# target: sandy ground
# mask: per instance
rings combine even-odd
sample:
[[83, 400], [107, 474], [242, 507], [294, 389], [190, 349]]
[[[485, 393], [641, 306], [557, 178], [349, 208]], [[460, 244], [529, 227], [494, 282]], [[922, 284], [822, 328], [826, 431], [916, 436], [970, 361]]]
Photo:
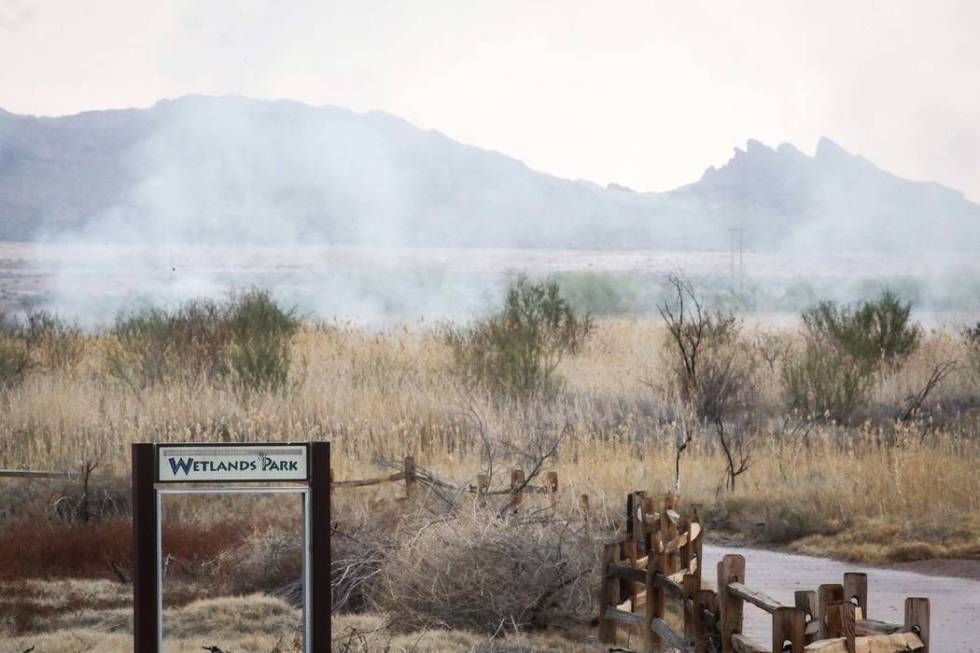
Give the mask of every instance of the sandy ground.
[[[751, 588], [763, 591], [792, 606], [796, 590], [816, 590], [820, 584], [842, 582], [844, 572], [867, 572], [869, 587], [869, 618], [900, 623], [904, 621], [904, 601], [907, 596], [930, 598], [932, 640], [930, 650], [934, 653], [955, 653], [980, 652], [980, 581], [966, 577], [927, 575], [903, 570], [878, 568], [817, 558], [756, 549], [705, 545], [704, 550], [706, 576], [714, 581], [717, 562], [726, 554], [737, 553], [746, 557], [746, 584]], [[757, 641], [766, 642], [771, 639], [771, 622], [765, 613], [748, 605], [745, 610], [745, 633]], [[967, 560], [961, 564], [937, 565], [929, 571], [965, 572], [974, 576], [976, 567]]]

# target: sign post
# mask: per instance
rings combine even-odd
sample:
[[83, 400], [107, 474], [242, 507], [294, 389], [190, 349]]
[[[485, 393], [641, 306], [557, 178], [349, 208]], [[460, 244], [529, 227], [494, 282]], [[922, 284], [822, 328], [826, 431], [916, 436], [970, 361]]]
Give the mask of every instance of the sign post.
[[[134, 653], [162, 653], [162, 558], [161, 497], [166, 494], [206, 494], [299, 493], [303, 499], [303, 639], [305, 653], [330, 651], [330, 458], [329, 441], [305, 444], [132, 444], [133, 484], [134, 601]], [[254, 483], [278, 484], [258, 486]]]
[[310, 576], [312, 616], [311, 639], [312, 645], [308, 650], [327, 653], [331, 648], [331, 636], [330, 619], [332, 603], [331, 594], [331, 559], [330, 550], [331, 518], [331, 471], [329, 442], [313, 442], [311, 446], [311, 459], [310, 493], [311, 505], [306, 514], [308, 520], [312, 520], [311, 531], [313, 548], [310, 553], [311, 571]]
[[160, 526], [157, 514], [157, 498], [154, 486], [155, 447], [151, 444], [132, 444], [133, 497], [132, 502], [133, 517], [134, 593], [134, 653], [159, 653], [160, 618], [157, 595], [161, 566], [157, 543]]

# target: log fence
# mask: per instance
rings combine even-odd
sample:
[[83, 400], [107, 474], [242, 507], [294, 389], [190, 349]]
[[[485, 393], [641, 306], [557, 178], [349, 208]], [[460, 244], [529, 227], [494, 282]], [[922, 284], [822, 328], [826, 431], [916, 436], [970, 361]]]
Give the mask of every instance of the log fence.
[[547, 495], [549, 505], [554, 506], [558, 495], [559, 484], [557, 471], [549, 471], [543, 474], [543, 484], [529, 484], [522, 469], [511, 470], [509, 486], [491, 487], [489, 475], [479, 473], [476, 483], [461, 487], [457, 487], [418, 471], [414, 457], [409, 456], [404, 458], [401, 472], [379, 477], [361, 479], [335, 480], [333, 469], [330, 473], [331, 493], [336, 489], [345, 487], [356, 488], [403, 482], [405, 486], [404, 499], [410, 499], [417, 496], [420, 486], [431, 486], [462, 491], [477, 495], [479, 500], [483, 500], [487, 497], [509, 495], [511, 499], [510, 506], [512, 512], [519, 512], [523, 507], [528, 495], [539, 494]]
[[[869, 619], [868, 576], [863, 573], [844, 573], [843, 583], [822, 585], [815, 591], [797, 591], [791, 606], [747, 584], [745, 556], [728, 554], [717, 565], [717, 591], [702, 583], [702, 546], [704, 531], [696, 512], [684, 518], [677, 511], [677, 498], [669, 494], [663, 498], [660, 509], [655, 511], [654, 500], [641, 491], [628, 494], [624, 534], [604, 544], [598, 622], [600, 642], [615, 644], [620, 626], [638, 628], [646, 651], [677, 651], [696, 653], [808, 653], [896, 653], [910, 651], [929, 653], [929, 599], [912, 597], [906, 599], [904, 624], [897, 624]], [[757, 642], [742, 634], [746, 604], [771, 616], [772, 641], [768, 644]], [[667, 598], [680, 603], [668, 621]]]
[[[670, 495], [665, 496], [658, 512], [652, 498], [641, 492], [632, 492], [627, 499], [626, 537], [609, 542], [604, 547], [604, 569], [600, 591], [599, 634], [600, 642], [615, 643], [619, 624], [639, 627], [647, 650], [657, 650], [663, 646], [695, 651], [696, 642], [705, 640], [702, 602], [704, 598], [701, 583], [703, 529], [697, 515], [682, 518], [676, 511], [676, 498]], [[668, 620], [668, 599], [679, 601], [679, 611], [683, 616], [683, 627], [679, 632]]]

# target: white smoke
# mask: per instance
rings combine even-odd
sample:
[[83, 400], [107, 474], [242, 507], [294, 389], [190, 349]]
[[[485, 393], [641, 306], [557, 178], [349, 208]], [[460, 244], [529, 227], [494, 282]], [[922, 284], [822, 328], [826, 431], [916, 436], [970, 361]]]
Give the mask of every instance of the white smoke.
[[[504, 156], [464, 146], [385, 114], [356, 114], [340, 109], [232, 98], [188, 97], [133, 114], [127, 124], [137, 135], [117, 153], [118, 194], [112, 203], [69, 230], [53, 214], [34, 254], [47, 286], [41, 303], [83, 324], [97, 326], [141, 304], [173, 305], [193, 297], [224, 298], [232, 288], [263, 286], [310, 318], [367, 322], [464, 319], [496, 302], [505, 281], [517, 271], [543, 276], [569, 270], [614, 275], [614, 284], [656, 286], [665, 274], [680, 270], [720, 292], [739, 295], [744, 308], [761, 311], [797, 311], [803, 298], [848, 300], [869, 295], [886, 285], [904, 291], [924, 310], [976, 312], [980, 303], [980, 237], [972, 243], [961, 235], [978, 233], [980, 223], [964, 227], [959, 214], [940, 215], [934, 228], [912, 220], [929, 206], [958, 208], [956, 193], [939, 187], [909, 190], [882, 171], [826, 142], [812, 159], [788, 146], [773, 150], [754, 142], [725, 169], [707, 173], [701, 184], [658, 196], [543, 176]], [[729, 251], [729, 228], [748, 224], [744, 255], [736, 267]], [[657, 294], [651, 290], [627, 307], [633, 312], [653, 311]], [[115, 134], [102, 134], [94, 147], [109, 147]], [[784, 225], [787, 210], [801, 219]]]

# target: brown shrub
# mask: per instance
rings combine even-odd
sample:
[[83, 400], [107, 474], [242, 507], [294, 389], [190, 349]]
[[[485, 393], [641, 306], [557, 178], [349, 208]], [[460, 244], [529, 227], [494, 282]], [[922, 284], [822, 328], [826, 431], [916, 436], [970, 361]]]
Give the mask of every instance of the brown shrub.
[[[126, 519], [114, 519], [82, 526], [54, 526], [27, 520], [6, 523], [0, 535], [0, 579], [5, 581], [29, 578], [111, 578], [114, 574], [110, 560], [127, 574], [131, 557], [132, 529], [131, 522]], [[225, 524], [215, 524], [213, 528], [204, 530], [196, 526], [169, 523], [164, 529], [163, 538], [164, 555], [178, 562], [170, 567], [192, 573], [223, 552], [240, 544], [243, 536], [240, 530]]]
[[73, 577], [82, 578], [105, 577], [112, 572], [105, 558], [128, 560], [131, 546], [132, 530], [130, 522], [122, 520], [112, 520], [86, 527], [72, 526], [59, 528], [31, 521], [20, 521], [6, 524], [0, 536], [0, 579]]
[[369, 603], [369, 598], [374, 592], [386, 558], [395, 545], [394, 530], [391, 525], [397, 523], [391, 514], [385, 519], [373, 519], [370, 513], [351, 514], [344, 522], [335, 523], [331, 531], [331, 560], [332, 612], [363, 610]]
[[239, 545], [221, 552], [215, 561], [212, 573], [225, 591], [235, 594], [265, 590], [274, 590], [302, 576], [302, 539], [292, 532], [284, 531], [280, 528], [271, 527], [249, 533]]
[[382, 568], [379, 604], [388, 611], [399, 628], [458, 628], [493, 633], [506, 629], [534, 628], [588, 619], [594, 612], [593, 592], [599, 560], [597, 543], [586, 533], [558, 520], [517, 522], [475, 513], [406, 528], [404, 543], [392, 553]]

